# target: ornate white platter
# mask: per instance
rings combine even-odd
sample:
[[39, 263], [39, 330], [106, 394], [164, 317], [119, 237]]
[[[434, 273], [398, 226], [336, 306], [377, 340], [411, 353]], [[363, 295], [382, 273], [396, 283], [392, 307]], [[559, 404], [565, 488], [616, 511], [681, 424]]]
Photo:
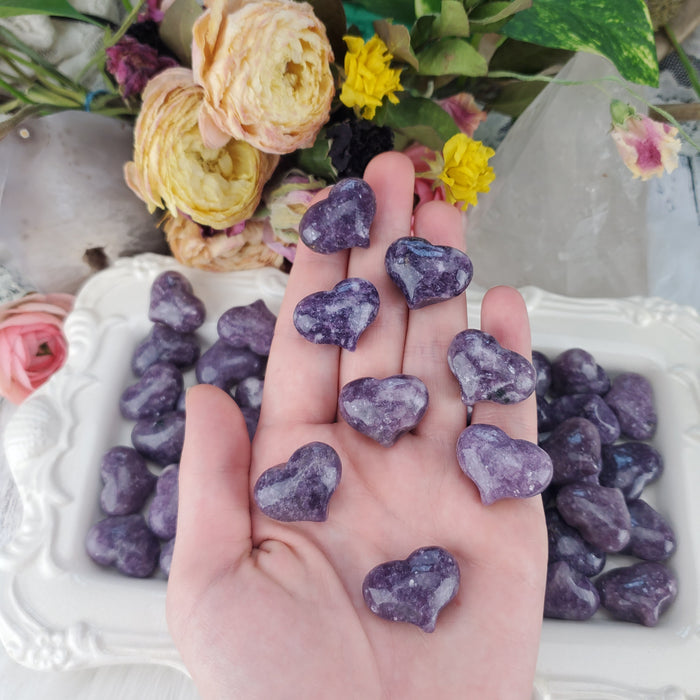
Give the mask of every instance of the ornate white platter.
[[[166, 583], [162, 578], [130, 579], [93, 563], [84, 551], [85, 532], [99, 517], [99, 462], [103, 453], [115, 444], [128, 444], [130, 427], [119, 415], [118, 396], [134, 380], [128, 364], [134, 347], [151, 329], [147, 314], [151, 282], [165, 269], [177, 269], [187, 276], [209, 312], [201, 333], [204, 343], [214, 340], [216, 319], [226, 309], [262, 298], [273, 312], [278, 312], [287, 276], [272, 269], [225, 274], [204, 272], [182, 267], [169, 257], [146, 255], [122, 260], [90, 279], [81, 291], [65, 329], [71, 346], [67, 365], [18, 409], [5, 430], [4, 448], [22, 500], [22, 520], [13, 540], [0, 551], [0, 639], [11, 657], [31, 668], [63, 669], [133, 662], [166, 664], [185, 670], [166, 629], [164, 608]], [[645, 490], [645, 498], [671, 520], [677, 535], [679, 549], [668, 563], [679, 578], [679, 597], [654, 629], [615, 621], [600, 612], [586, 623], [544, 620], [534, 697], [538, 700], [643, 699], [680, 699], [700, 696], [700, 319], [695, 311], [656, 299], [571, 299], [529, 287], [521, 290], [529, 307], [534, 346], [551, 357], [570, 347], [584, 347], [610, 374], [630, 370], [644, 374], [654, 386], [660, 425], [653, 442], [666, 461], [663, 477]], [[476, 325], [481, 294], [471, 289], [468, 298], [472, 325]], [[624, 558], [611, 557], [613, 566]]]

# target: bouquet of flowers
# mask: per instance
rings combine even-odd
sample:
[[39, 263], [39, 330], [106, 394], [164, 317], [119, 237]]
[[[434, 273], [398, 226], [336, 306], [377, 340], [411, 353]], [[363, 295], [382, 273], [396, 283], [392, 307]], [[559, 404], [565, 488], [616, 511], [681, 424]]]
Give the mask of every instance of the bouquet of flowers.
[[[173, 255], [185, 264], [212, 270], [229, 270], [271, 265], [282, 268], [293, 263], [299, 221], [315, 192], [343, 177], [361, 177], [367, 163], [377, 153], [392, 149], [405, 151], [416, 165], [416, 201], [439, 198], [466, 210], [498, 175], [488, 163], [495, 149], [474, 136], [478, 126], [494, 111], [516, 117], [576, 51], [599, 53], [613, 62], [624, 84], [655, 85], [659, 79], [652, 21], [645, 0], [594, 3], [579, 0], [273, 0], [123, 0], [123, 19], [119, 26], [77, 11], [65, 0], [16, 0], [0, 4], [0, 17], [39, 12], [72, 21], [95, 23], [104, 28], [104, 44], [92, 61], [103, 77], [99, 89], [91, 89], [63, 75], [0, 25], [0, 110], [9, 117], [0, 127], [8, 130], [25, 118], [65, 109], [83, 109], [134, 121], [134, 153], [123, 170], [127, 184], [151, 211], [163, 210], [162, 225]], [[655, 121], [616, 99], [611, 106], [614, 139], [632, 174], [645, 179], [672, 170], [677, 164], [679, 123], [658, 108], [667, 121]]]

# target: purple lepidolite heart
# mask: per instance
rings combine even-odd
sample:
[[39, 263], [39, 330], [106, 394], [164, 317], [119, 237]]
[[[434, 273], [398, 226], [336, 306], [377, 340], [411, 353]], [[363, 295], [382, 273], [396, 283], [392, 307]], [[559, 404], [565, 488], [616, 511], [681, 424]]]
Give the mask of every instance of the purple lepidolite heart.
[[470, 258], [459, 249], [447, 246], [435, 245], [420, 237], [402, 237], [393, 242], [387, 250], [385, 257], [385, 268], [389, 276], [402, 292], [410, 309], [417, 309], [455, 297], [465, 291], [473, 276], [473, 267]]
[[296, 306], [293, 316], [294, 325], [300, 334], [311, 342], [319, 344], [335, 344], [347, 350], [354, 351], [360, 336], [375, 319], [379, 309], [379, 295], [375, 286], [369, 281], [359, 278], [348, 278], [337, 284], [332, 290], [313, 293], [302, 299]]
[[142, 515], [138, 513], [129, 515], [109, 516], [93, 525], [88, 532], [86, 539], [86, 549], [90, 557], [99, 564], [105, 566], [113, 566], [122, 573], [129, 576], [143, 578], [151, 575], [157, 567], [160, 551], [160, 544], [157, 536], [150, 531]]
[[439, 613], [457, 594], [460, 582], [460, 571], [456, 559], [445, 549], [435, 546], [419, 548], [411, 553], [407, 559], [386, 562], [377, 566], [368, 573], [362, 584], [363, 597], [370, 610], [381, 618], [396, 622], [406, 622], [416, 625], [426, 632], [434, 632]]
[[102, 457], [100, 468], [100, 473], [104, 484], [100, 496], [100, 504], [103, 511], [110, 515], [123, 515], [135, 513], [142, 507], [153, 490], [157, 478], [148, 468], [145, 458], [132, 447], [122, 446], [116, 446], [109, 449]]
[[248, 305], [233, 307], [225, 311], [219, 318], [217, 322], [217, 332], [220, 338], [236, 348], [248, 348], [258, 355], [267, 356], [269, 354], [276, 321], [276, 317], [268, 308], [261, 298]]
[[536, 372], [532, 364], [522, 355], [502, 347], [494, 337], [480, 330], [469, 329], [456, 334], [448, 349], [448, 365], [460, 384], [462, 401], [470, 407], [478, 401], [486, 400], [504, 404], [519, 402], [525, 399], [534, 391], [536, 383]]
[[373, 190], [364, 180], [357, 178], [347, 178], [339, 182], [331, 189], [327, 198], [311, 206], [304, 214], [299, 225], [299, 234], [302, 241], [311, 249], [319, 253], [328, 254], [352, 247], [368, 248], [370, 242], [369, 237], [370, 228], [376, 212], [376, 200]]
[[628, 372], [619, 375], [613, 380], [611, 388], [604, 398], [606, 402], [617, 415], [621, 430], [624, 435], [636, 440], [644, 440], [649, 439], [653, 436], [657, 426], [657, 416], [654, 404], [654, 397], [652, 385], [644, 376], [633, 372]]
[[400, 436], [416, 427], [427, 410], [429, 398], [426, 386], [418, 377], [401, 374], [380, 379], [365, 377], [350, 382], [343, 387], [340, 393], [338, 405], [340, 414], [350, 426], [384, 446], [392, 446]]
[[149, 317], [151, 321], [164, 323], [180, 333], [187, 333], [194, 331], [203, 324], [206, 314], [204, 303], [194, 294], [192, 284], [183, 274], [173, 270], [160, 273], [151, 285], [150, 296]]
[[286, 463], [269, 468], [258, 478], [254, 488], [254, 498], [258, 506], [268, 517], [284, 522], [299, 521], [310, 521], [319, 522], [326, 521], [329, 501], [339, 483], [342, 469], [340, 457], [331, 446], [321, 442], [311, 442], [297, 449]]
[[512, 439], [498, 427], [485, 424], [473, 424], [460, 433], [457, 443], [457, 458], [461, 469], [477, 486], [483, 503], [487, 505], [504, 498], [525, 498], [542, 493], [552, 479], [552, 462], [546, 452], [536, 445], [526, 440]]
[[616, 618], [625, 621], [635, 622], [648, 626], [654, 626], [658, 623], [659, 617], [675, 600], [678, 590], [678, 583], [672, 572], [662, 564], [657, 562], [642, 562], [629, 566], [616, 568], [603, 573], [596, 581], [602, 606]]
[[555, 561], [548, 566], [544, 607], [544, 617], [579, 621], [586, 620], [593, 616], [600, 606], [600, 598], [596, 588], [589, 578], [572, 567], [566, 561]]
[[174, 364], [163, 362], [157, 362], [146, 369], [140, 378], [138, 382], [126, 388], [121, 394], [119, 403], [121, 413], [124, 418], [135, 420], [155, 416], [174, 410], [184, 387], [184, 381], [182, 373]]

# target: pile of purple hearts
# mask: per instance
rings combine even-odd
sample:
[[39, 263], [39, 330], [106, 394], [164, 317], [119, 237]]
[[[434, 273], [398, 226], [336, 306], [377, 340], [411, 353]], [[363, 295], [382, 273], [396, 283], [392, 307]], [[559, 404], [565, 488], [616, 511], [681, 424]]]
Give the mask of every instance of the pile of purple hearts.
[[[635, 372], [624, 372], [611, 379], [592, 354], [580, 348], [570, 348], [550, 360], [543, 352], [532, 352], [537, 374], [538, 427], [541, 447], [551, 456], [553, 465], [552, 482], [544, 495], [549, 542], [549, 562], [544, 616], [569, 620], [588, 620], [601, 608], [617, 619], [653, 626], [677, 596], [677, 579], [664, 562], [676, 551], [676, 537], [667, 520], [643, 498], [645, 486], [659, 478], [663, 469], [662, 455], [649, 443], [658, 425], [652, 386], [646, 378]], [[632, 562], [604, 570], [609, 556], [619, 554], [632, 558]]]
[[[458, 593], [460, 574], [456, 558], [439, 546], [418, 548], [405, 559], [380, 563], [365, 578], [362, 589], [365, 602], [373, 613], [387, 620], [413, 623], [428, 633], [434, 631], [438, 614]], [[457, 461], [462, 470], [476, 485], [485, 505], [504, 498], [524, 498], [542, 493], [552, 478], [552, 464], [549, 455], [538, 446], [523, 440], [515, 440], [493, 425], [472, 425], [464, 430], [456, 444]], [[281, 521], [326, 521], [329, 502], [340, 482], [342, 467], [339, 456], [329, 444], [313, 443], [299, 447], [287, 463], [271, 467], [260, 476], [254, 488], [255, 501], [264, 514]], [[360, 377], [340, 389], [338, 414], [356, 431], [388, 448], [420, 423], [429, 405], [428, 389], [419, 377], [402, 374], [385, 377]], [[463, 402], [470, 407], [480, 400], [507, 404], [522, 401], [535, 391], [536, 369], [525, 357], [500, 346], [495, 338], [478, 330], [465, 330], [453, 338], [446, 361], [459, 383]], [[463, 295], [473, 276], [472, 262], [465, 253], [453, 247], [434, 245], [421, 237], [407, 236], [392, 242], [385, 254], [385, 272], [402, 293], [409, 309], [415, 310]], [[348, 277], [329, 290], [314, 292], [298, 302], [292, 318], [298, 332], [311, 343], [334, 345], [355, 352], [362, 335], [379, 314], [380, 295], [370, 280]], [[361, 179], [348, 178], [332, 188], [327, 199], [310, 207], [300, 222], [300, 238], [312, 251], [328, 255], [353, 247], [368, 248], [376, 204], [373, 190]]]
[[212, 384], [232, 394], [242, 411], [251, 440], [256, 428], [261, 404], [265, 368], [276, 318], [262, 300], [228, 309], [217, 320], [217, 340], [204, 351], [197, 331], [204, 323], [206, 311], [186, 277], [177, 271], [166, 271], [157, 276], [151, 287], [148, 317], [153, 322], [150, 332], [137, 346], [131, 358], [131, 368], [137, 380], [122, 392], [119, 404], [122, 417], [133, 422], [130, 445], [115, 445], [103, 455], [100, 466], [102, 485], [100, 507], [103, 517], [90, 528], [86, 538], [86, 550], [94, 561], [132, 577], [148, 577], [159, 571], [166, 577], [169, 573], [177, 521], [179, 464], [184, 440], [185, 416], [184, 405], [185, 371], [194, 370], [195, 382]]

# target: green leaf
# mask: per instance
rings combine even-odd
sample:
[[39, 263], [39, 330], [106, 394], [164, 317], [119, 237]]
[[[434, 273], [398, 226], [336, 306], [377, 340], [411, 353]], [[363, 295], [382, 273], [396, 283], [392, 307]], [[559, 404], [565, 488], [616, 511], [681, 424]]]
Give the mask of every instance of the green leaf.
[[495, 111], [516, 118], [520, 115], [546, 86], [547, 84], [543, 82], [530, 82], [514, 81], [504, 86], [496, 98], [485, 105], [488, 111]]
[[419, 73], [425, 75], [446, 75], [451, 74], [458, 75], [475, 76], [486, 75], [488, 68], [486, 60], [479, 54], [477, 50], [466, 41], [458, 38], [444, 38], [427, 47], [418, 54], [419, 64]]
[[441, 150], [445, 142], [452, 136], [460, 132], [452, 117], [435, 102], [427, 98], [408, 96], [403, 96], [397, 105], [387, 103], [378, 110], [374, 121], [381, 126], [388, 126], [412, 140], [416, 140], [434, 150]]
[[83, 14], [74, 9], [66, 0], [0, 0], [0, 18], [32, 14], [37, 14], [68, 18], [86, 22], [100, 26], [104, 26], [97, 19]]
[[299, 149], [295, 152], [294, 156], [299, 167], [305, 172], [316, 176], [328, 181], [336, 181], [338, 177], [338, 173], [336, 169], [332, 164], [329, 154], [331, 144], [331, 140], [326, 137], [325, 130], [322, 130], [317, 137], [313, 145], [309, 148], [303, 149]]
[[403, 25], [395, 25], [386, 20], [379, 20], [374, 23], [374, 28], [377, 35], [386, 44], [389, 51], [395, 58], [408, 64], [417, 70], [419, 66], [418, 61], [411, 47], [411, 39], [408, 29]]
[[440, 38], [448, 36], [467, 37], [470, 35], [470, 23], [466, 12], [460, 0], [442, 0], [440, 15], [437, 18], [433, 28], [434, 38]]
[[408, 0], [350, 0], [349, 2], [346, 0], [346, 5], [354, 5], [362, 7], [372, 12], [381, 17], [385, 17], [410, 26], [416, 20], [413, 4]]
[[469, 18], [472, 23], [478, 25], [487, 25], [507, 19], [516, 13], [526, 9], [532, 5], [532, 0], [502, 0], [498, 1], [484, 3], [475, 8], [470, 14]]
[[441, 0], [414, 0], [415, 17], [418, 18], [430, 14], [436, 14], [440, 12], [441, 4]]
[[516, 14], [503, 29], [504, 34], [514, 39], [544, 46], [599, 54], [609, 59], [616, 66], [622, 77], [635, 83], [658, 85], [659, 70], [652, 27], [644, 0], [565, 0], [533, 0], [532, 7]]

